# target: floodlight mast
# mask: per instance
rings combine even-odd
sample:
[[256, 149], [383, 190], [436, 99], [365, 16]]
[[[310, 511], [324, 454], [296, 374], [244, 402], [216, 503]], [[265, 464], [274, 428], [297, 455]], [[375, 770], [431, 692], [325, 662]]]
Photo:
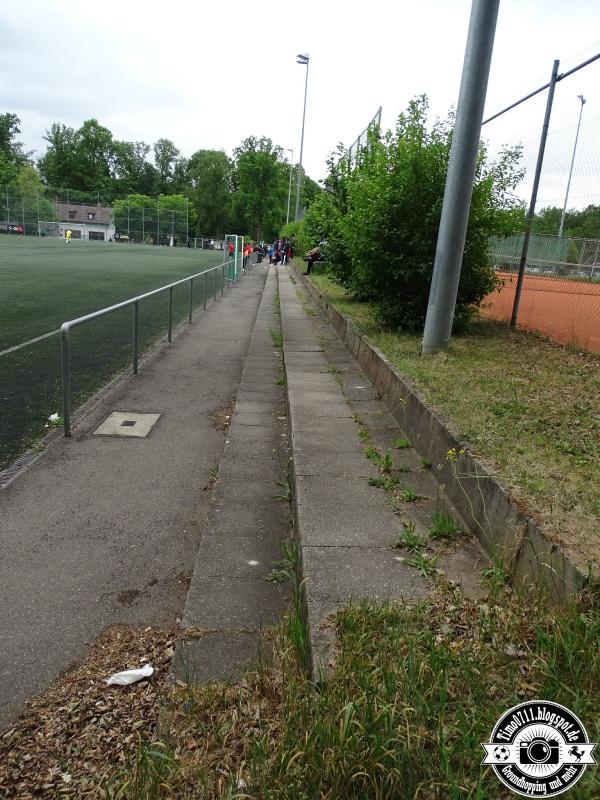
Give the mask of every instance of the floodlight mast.
[[296, 197], [295, 220], [298, 221], [300, 214], [300, 200], [303, 172], [302, 162], [303, 158], [303, 143], [304, 137], [305, 119], [307, 91], [309, 60], [309, 55], [305, 53], [297, 55], [297, 63], [306, 66], [306, 73], [304, 99], [302, 124], [301, 137], [300, 156], [298, 168]]
[[286, 226], [289, 222], [290, 211], [291, 195], [292, 175], [293, 167], [293, 153], [294, 153], [293, 149], [286, 148], [287, 152], [291, 152], [290, 169], [288, 191], [287, 212], [286, 219]]
[[421, 353], [430, 354], [446, 349], [450, 341], [466, 235], [484, 108], [499, 5], [499, 0], [473, 0], [450, 156], [425, 325]]
[[580, 129], [583, 107], [587, 100], [581, 95], [577, 95], [581, 103], [577, 128], [570, 168], [564, 203], [562, 211], [558, 235], [560, 239], [563, 234], [563, 230], [570, 188], [574, 164], [578, 141]]

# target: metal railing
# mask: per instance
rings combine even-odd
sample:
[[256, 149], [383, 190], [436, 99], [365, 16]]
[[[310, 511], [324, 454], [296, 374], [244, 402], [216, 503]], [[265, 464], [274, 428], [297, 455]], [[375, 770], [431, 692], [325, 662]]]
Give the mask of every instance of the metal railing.
[[138, 373], [139, 325], [139, 306], [141, 301], [164, 292], [169, 292], [167, 328], [167, 339], [170, 344], [172, 339], [173, 317], [173, 288], [189, 283], [188, 323], [192, 323], [194, 280], [202, 279], [202, 306], [206, 310], [207, 298], [207, 275], [214, 273], [213, 299], [216, 300], [219, 288], [218, 274], [220, 270], [220, 293], [223, 294], [225, 286], [235, 281], [239, 273], [236, 262], [233, 258], [218, 266], [184, 278], [162, 287], [72, 320], [64, 322], [60, 328], [61, 346], [61, 361], [64, 435], [69, 438], [71, 434], [71, 384], [70, 361], [70, 333], [73, 328], [126, 307], [133, 306], [132, 347], [132, 365], [134, 374]]

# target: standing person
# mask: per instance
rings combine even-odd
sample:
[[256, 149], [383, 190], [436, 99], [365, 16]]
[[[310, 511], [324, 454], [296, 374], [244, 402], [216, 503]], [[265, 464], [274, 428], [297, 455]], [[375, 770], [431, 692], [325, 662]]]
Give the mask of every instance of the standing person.
[[269, 264], [272, 264], [273, 258], [273, 246], [274, 245], [270, 244], [267, 247], [267, 254], [269, 258]]
[[71, 242], [72, 232], [70, 228], [68, 228], [65, 232], [65, 239], [67, 244], [70, 244]]
[[288, 242], [288, 243], [286, 255], [286, 263], [293, 258], [293, 250], [291, 241]]

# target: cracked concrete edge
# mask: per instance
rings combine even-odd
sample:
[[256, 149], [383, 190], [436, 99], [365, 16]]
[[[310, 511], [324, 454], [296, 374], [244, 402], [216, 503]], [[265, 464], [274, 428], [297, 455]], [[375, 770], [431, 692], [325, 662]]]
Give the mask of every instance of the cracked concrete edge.
[[457, 481], [447, 457], [448, 450], [461, 451], [461, 444], [385, 355], [341, 313], [315, 285], [291, 265], [295, 278], [307, 292], [369, 378], [394, 418], [405, 432], [419, 455], [438, 465], [436, 478], [443, 485], [450, 500], [491, 558], [500, 558], [509, 568], [513, 580], [520, 585], [534, 585], [540, 587], [556, 602], [564, 602], [571, 596], [581, 591], [588, 584], [588, 574], [575, 553], [558, 541], [531, 518], [523, 514], [507, 492], [469, 452], [460, 455], [458, 465], [462, 474], [467, 474], [471, 480]]
[[[334, 617], [349, 603], [363, 598], [411, 601], [426, 594], [427, 586], [423, 578], [408, 568], [406, 573], [399, 573], [395, 563], [390, 574], [388, 565], [387, 580], [380, 582], [379, 568], [386, 572], [385, 555], [395, 562], [399, 560], [391, 555], [385, 536], [369, 536], [362, 526], [373, 523], [375, 531], [382, 531], [389, 522], [388, 515], [395, 519], [382, 494], [375, 490], [376, 503], [366, 482], [370, 465], [364, 457], [357, 434], [358, 428], [350, 416], [339, 418], [326, 416], [327, 430], [337, 439], [350, 436], [367, 467], [358, 474], [332, 476], [325, 462], [317, 475], [304, 475], [303, 460], [322, 453], [319, 439], [298, 448], [296, 438], [300, 418], [300, 430], [304, 429], [304, 415], [297, 403], [298, 395], [312, 395], [305, 385], [315, 386], [315, 378], [291, 381], [289, 375], [297, 370], [287, 362], [298, 350], [285, 339], [296, 307], [300, 308], [292, 282], [282, 287], [282, 273], [278, 271], [280, 290], [284, 364], [286, 379], [291, 448], [290, 477], [294, 532], [298, 555], [296, 567], [301, 616], [306, 635], [307, 665], [311, 680], [319, 684], [329, 675], [335, 664], [338, 643]], [[340, 484], [348, 480], [353, 481], [354, 487], [346, 501], [346, 510], [351, 509], [349, 516], [341, 514], [342, 523], [331, 518], [331, 512], [348, 488], [345, 482], [343, 492]], [[325, 395], [317, 391], [311, 396], [335, 404], [336, 393], [342, 396], [341, 388], [335, 385]], [[359, 520], [361, 534], [358, 538], [350, 520]], [[305, 338], [311, 340], [315, 335], [311, 325], [305, 331]], [[316, 399], [314, 405], [320, 409], [316, 417], [322, 419], [323, 408]], [[317, 363], [311, 368], [320, 374], [322, 364]]]
[[[198, 565], [199, 554], [197, 553], [192, 577], [181, 619], [181, 637], [176, 643], [169, 679], [172, 683], [195, 684], [209, 683], [219, 679], [230, 681], [236, 681], [248, 667], [261, 660], [261, 652], [269, 646], [263, 637], [263, 624], [251, 625], [243, 628], [223, 627], [198, 628], [188, 617], [197, 587]], [[265, 308], [271, 304], [278, 289], [276, 272], [269, 272], [266, 277], [260, 302], [258, 306], [251, 337], [236, 398], [232, 420], [239, 416], [239, 395], [243, 390], [249, 361], [252, 357], [255, 342], [262, 332], [257, 332], [257, 325]], [[210, 529], [213, 513], [218, 504], [217, 500], [220, 489], [219, 481], [215, 481], [211, 489], [211, 509], [203, 532], [202, 541]], [[236, 456], [226, 445], [227, 435], [219, 462], [219, 474], [221, 478], [226, 465], [234, 462]], [[228, 665], [228, 675], [223, 672], [223, 663]], [[210, 642], [210, 647], [206, 648], [206, 641]], [[271, 293], [269, 283], [274, 287]], [[192, 632], [187, 637], [185, 632]]]

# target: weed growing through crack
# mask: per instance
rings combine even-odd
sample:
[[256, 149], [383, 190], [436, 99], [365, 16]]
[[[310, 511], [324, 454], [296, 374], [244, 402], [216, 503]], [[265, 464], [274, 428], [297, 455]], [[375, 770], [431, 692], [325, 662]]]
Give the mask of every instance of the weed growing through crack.
[[281, 349], [283, 346], [283, 338], [281, 332], [275, 330], [269, 327], [269, 332], [272, 340], [275, 347]]
[[398, 537], [394, 545], [395, 548], [404, 548], [414, 553], [421, 553], [427, 548], [427, 540], [417, 534], [415, 522], [411, 521], [405, 524], [405, 528]]
[[379, 452], [373, 445], [370, 445], [365, 448], [365, 456], [373, 462], [376, 466], [380, 466], [382, 460], [381, 456]]
[[432, 467], [432, 463], [429, 459], [421, 457], [420, 462], [422, 470], [423, 469], [429, 469]]
[[397, 449], [406, 449], [411, 447], [411, 443], [408, 439], [404, 438], [398, 438], [393, 441], [393, 447]]
[[276, 485], [280, 487], [282, 491], [278, 494], [273, 496], [273, 499], [283, 502], [291, 502], [292, 494], [292, 490], [291, 485], [288, 479], [281, 481], [276, 481]]
[[380, 469], [386, 474], [390, 474], [393, 468], [393, 464], [392, 457], [389, 451], [387, 451], [381, 460]]
[[453, 539], [460, 535], [461, 529], [459, 525], [453, 516], [447, 512], [439, 511], [433, 513], [432, 522], [429, 532], [430, 538], [434, 540], [445, 539]]
[[406, 559], [404, 563], [415, 568], [423, 577], [430, 578], [434, 576], [437, 572], [437, 564], [440, 557], [430, 556], [421, 551], [417, 551], [413, 557]]
[[384, 491], [388, 492], [398, 487], [400, 480], [397, 476], [393, 476], [389, 477], [385, 477], [369, 478], [368, 481], [369, 485], [372, 486], [384, 489]]
[[218, 463], [214, 465], [209, 469], [209, 473], [212, 479], [215, 480], [218, 478], [220, 468]]
[[400, 491], [401, 499], [406, 502], [416, 502], [419, 498], [418, 493], [411, 487], [405, 487]]
[[285, 380], [283, 376], [279, 376], [275, 381], [275, 385], [281, 386], [285, 384]]
[[365, 444], [369, 443], [370, 441], [370, 436], [368, 431], [364, 428], [360, 428], [358, 434], [359, 437], [361, 441]]

